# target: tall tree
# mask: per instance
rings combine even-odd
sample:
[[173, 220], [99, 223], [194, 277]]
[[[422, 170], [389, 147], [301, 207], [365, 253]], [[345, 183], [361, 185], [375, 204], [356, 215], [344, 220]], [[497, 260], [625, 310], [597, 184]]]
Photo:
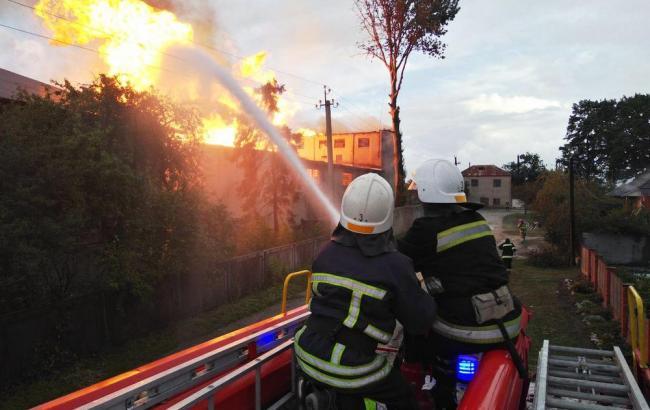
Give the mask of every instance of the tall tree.
[[405, 70], [409, 58], [414, 51], [436, 58], [444, 58], [445, 44], [439, 39], [447, 32], [446, 27], [455, 17], [459, 9], [458, 4], [459, 0], [355, 0], [363, 31], [368, 35], [367, 39], [358, 45], [366, 54], [381, 61], [389, 72], [390, 80], [389, 109], [396, 141], [398, 195], [403, 193], [405, 176], [403, 156], [402, 136], [400, 128], [400, 109], [397, 101], [403, 82]]
[[617, 101], [612, 99], [599, 101], [583, 100], [574, 105], [569, 121], [565, 138], [568, 142], [560, 148], [562, 152], [562, 163], [566, 166], [571, 156], [575, 157], [576, 170], [579, 175], [589, 178], [594, 178], [612, 183], [637, 175], [650, 167], [650, 94], [637, 94], [632, 97], [624, 97]]
[[[244, 204], [249, 220], [259, 221], [269, 216], [272, 221], [273, 232], [276, 240], [283, 227], [292, 226], [294, 214], [292, 212], [296, 197], [299, 193], [297, 183], [293, 175], [277, 152], [275, 145], [246, 118], [242, 116], [239, 121], [240, 126], [235, 141], [235, 146], [241, 149], [235, 150], [235, 158], [243, 166], [245, 183], [240, 186], [239, 193], [244, 199]], [[261, 104], [270, 116], [278, 112], [278, 96], [284, 92], [285, 88], [274, 79], [255, 90], [261, 99]], [[294, 146], [301, 141], [301, 135], [292, 133], [288, 126], [280, 127], [281, 132], [290, 145]]]
[[512, 183], [515, 185], [520, 185], [529, 182], [535, 181], [546, 169], [545, 165], [538, 154], [528, 152], [518, 155], [518, 160], [503, 165], [503, 168], [511, 173], [512, 177]]

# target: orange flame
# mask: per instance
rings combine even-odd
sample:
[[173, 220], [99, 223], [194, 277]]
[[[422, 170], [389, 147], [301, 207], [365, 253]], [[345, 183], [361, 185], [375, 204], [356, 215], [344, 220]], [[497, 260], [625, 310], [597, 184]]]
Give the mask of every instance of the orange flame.
[[[163, 54], [168, 47], [192, 43], [194, 30], [191, 25], [179, 21], [173, 13], [156, 9], [139, 0], [39, 0], [35, 7], [35, 12], [52, 32], [55, 39], [67, 43], [78, 44], [99, 43], [99, 54], [108, 67], [108, 72], [135, 89], [141, 91], [158, 84]], [[236, 74], [258, 84], [243, 88], [260, 104], [261, 98], [255, 91], [256, 86], [275, 80], [275, 73], [264, 67], [268, 54], [262, 51], [243, 59], [235, 68]], [[227, 120], [218, 111], [203, 117], [204, 143], [234, 146], [239, 124], [234, 120]], [[274, 125], [284, 125], [298, 110], [298, 105], [280, 95], [278, 101], [278, 112], [273, 114], [271, 120]], [[218, 97], [219, 103], [232, 112], [239, 113], [241, 108], [228, 94], [224, 93]]]
[[[186, 44], [192, 41], [193, 31], [190, 25], [178, 21], [175, 15], [169, 12], [157, 10], [138, 0], [40, 0], [35, 7], [36, 14], [44, 20], [47, 27], [53, 31], [55, 39], [69, 43], [86, 44], [96, 40], [101, 42], [99, 49], [100, 54], [109, 67], [109, 74], [118, 76], [120, 80], [128, 83], [138, 90], [143, 90], [155, 84], [161, 60], [161, 54], [166, 47], [175, 44]], [[74, 24], [54, 16], [61, 16], [76, 23]]]

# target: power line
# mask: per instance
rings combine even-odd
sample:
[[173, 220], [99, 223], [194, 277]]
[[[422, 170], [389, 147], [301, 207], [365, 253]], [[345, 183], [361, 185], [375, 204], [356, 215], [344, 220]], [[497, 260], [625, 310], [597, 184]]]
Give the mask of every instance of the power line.
[[[219, 53], [242, 61], [246, 60], [247, 57], [237, 55], [233, 53], [193, 40], [190, 41], [196, 45]], [[108, 36], [113, 36], [113, 33], [106, 33], [105, 31], [79, 23], [66, 17], [50, 12], [46, 10], [42, 10], [43, 12], [56, 18], [61, 19], [80, 26], [90, 29]], [[304, 77], [284, 70], [280, 70], [270, 66], [268, 68], [276, 72], [284, 74], [300, 80], [321, 86], [323, 82], [310, 79]], [[35, 11], [36, 7], [13, 0], [6, 0], [9, 2]], [[179, 58], [169, 54], [165, 54], [175, 58]]]
[[[51, 36], [47, 36], [0, 23], [0, 26], [34, 36], [95, 53], [102, 54], [99, 50], [73, 43], [61, 40]], [[43, 12], [56, 18], [94, 31], [108, 37], [115, 37], [115, 34], [106, 32], [97, 28], [86, 25], [44, 9]], [[247, 58], [192, 40], [192, 43], [196, 45], [242, 61]], [[267, 66], [271, 70], [311, 83], [325, 86], [323, 82], [309, 79], [299, 75]], [[30, 9], [36, 11], [36, 7], [14, 0], [6, 0], [15, 5]], [[149, 64], [144, 65], [182, 76], [182, 74], [163, 67]], [[159, 51], [164, 55], [185, 63], [189, 63], [185, 60], [165, 51]], [[300, 96], [312, 102], [314, 97], [299, 93], [292, 90], [290, 93], [296, 96]], [[263, 82], [249, 77], [236, 76], [244, 81], [250, 81], [259, 84], [264, 84]], [[354, 116], [358, 116], [344, 106], [345, 110]], [[367, 125], [370, 123], [363, 119], [358, 119]], [[367, 115], [372, 116], [367, 111], [363, 110]], [[302, 104], [306, 104], [305, 102], [297, 101], [293, 100]], [[353, 105], [349, 100], [348, 105]], [[371, 129], [376, 127], [370, 126]]]

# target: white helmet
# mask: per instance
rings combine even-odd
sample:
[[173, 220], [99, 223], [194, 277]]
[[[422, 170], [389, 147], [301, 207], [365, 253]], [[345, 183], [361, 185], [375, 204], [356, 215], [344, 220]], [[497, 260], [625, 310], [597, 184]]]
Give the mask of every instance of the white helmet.
[[458, 168], [449, 161], [440, 159], [432, 159], [423, 163], [416, 171], [411, 185], [408, 189], [417, 189], [419, 200], [425, 203], [466, 203], [467, 199], [464, 190], [464, 180], [462, 174]]
[[389, 183], [376, 173], [367, 173], [356, 178], [349, 184], [343, 196], [341, 204], [340, 223], [344, 228], [355, 233], [364, 234], [376, 234], [388, 231], [392, 227], [393, 221], [394, 200], [393, 191]]

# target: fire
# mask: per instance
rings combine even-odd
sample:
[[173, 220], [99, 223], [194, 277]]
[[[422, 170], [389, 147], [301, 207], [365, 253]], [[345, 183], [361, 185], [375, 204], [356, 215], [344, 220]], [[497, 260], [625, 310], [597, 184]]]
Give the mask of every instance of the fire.
[[[87, 44], [93, 41], [100, 41], [99, 52], [109, 68], [109, 74], [117, 76], [138, 90], [143, 90], [155, 84], [161, 60], [161, 54], [166, 47], [175, 44], [186, 44], [192, 41], [193, 31], [191, 25], [179, 22], [174, 14], [156, 9], [138, 0], [40, 0], [35, 7], [36, 14], [43, 19], [46, 25], [53, 33], [56, 40], [77, 44]], [[54, 16], [61, 16], [75, 23], [60, 19]]]
[[[193, 39], [193, 30], [191, 25], [179, 21], [173, 13], [156, 9], [139, 0], [39, 0], [35, 7], [35, 12], [52, 32], [55, 39], [62, 42], [81, 45], [95, 42], [99, 43], [99, 54], [108, 67], [108, 72], [140, 91], [158, 84], [163, 53], [169, 46], [189, 44]], [[217, 102], [229, 113], [211, 112], [202, 119], [205, 143], [234, 146], [239, 124], [234, 118], [242, 109], [227, 93], [220, 93]], [[259, 105], [262, 99], [255, 90], [259, 86], [275, 80], [275, 73], [265, 67], [267, 52], [261, 51], [242, 60], [233, 70], [249, 84], [244, 88]], [[277, 126], [284, 125], [298, 110], [297, 104], [280, 95], [278, 99], [278, 111], [272, 115], [271, 122]], [[201, 86], [187, 78], [183, 88], [194, 102], [199, 98], [196, 89]]]
[[202, 120], [204, 129], [204, 142], [208, 144], [230, 146], [234, 146], [234, 142], [237, 134], [238, 126], [237, 119], [233, 120], [230, 124], [226, 123], [220, 115], [216, 114]]

